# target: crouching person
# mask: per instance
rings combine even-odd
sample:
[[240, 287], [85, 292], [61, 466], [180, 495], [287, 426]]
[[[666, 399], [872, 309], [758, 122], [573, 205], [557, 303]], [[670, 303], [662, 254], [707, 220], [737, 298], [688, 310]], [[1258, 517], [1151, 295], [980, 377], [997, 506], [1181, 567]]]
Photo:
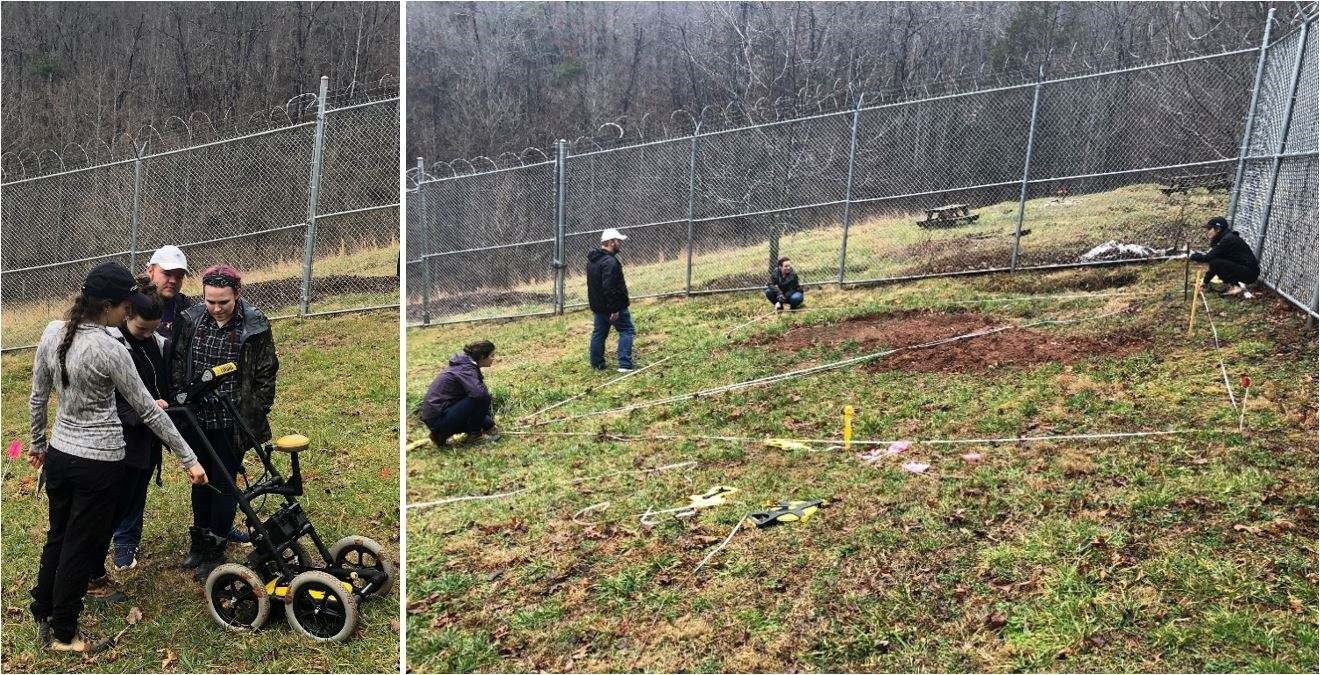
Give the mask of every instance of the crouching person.
[[433, 380], [421, 405], [420, 416], [429, 429], [432, 442], [437, 446], [443, 446], [449, 438], [461, 433], [466, 435], [466, 443], [473, 443], [485, 436], [487, 442], [498, 440], [499, 436], [491, 411], [491, 395], [485, 384], [481, 369], [492, 365], [495, 346], [492, 342], [484, 340], [467, 345], [450, 359], [448, 367]]
[[1205, 225], [1211, 248], [1205, 252], [1191, 252], [1188, 257], [1193, 261], [1207, 263], [1208, 268], [1202, 285], [1208, 286], [1211, 279], [1217, 276], [1228, 286], [1223, 295], [1236, 295], [1245, 293], [1247, 285], [1257, 282], [1260, 270], [1258, 261], [1250, 247], [1235, 230], [1230, 229], [1226, 220], [1222, 217], [1211, 218]]
[[[214, 390], [214, 395], [197, 404], [196, 414], [202, 433], [215, 451], [224, 470], [235, 480], [242, 471], [242, 460], [247, 448], [239, 436], [240, 423], [219, 400], [228, 399], [260, 443], [272, 438], [268, 415], [275, 399], [277, 374], [279, 365], [270, 324], [262, 313], [241, 297], [241, 274], [229, 265], [216, 265], [202, 272], [202, 301], [187, 309], [176, 321], [172, 351], [171, 378], [175, 391], [187, 388], [201, 372], [221, 364], [237, 362], [239, 376], [226, 380]], [[193, 487], [191, 495], [193, 525], [189, 530], [191, 545], [182, 567], [194, 570], [199, 581], [204, 581], [214, 568], [225, 562], [225, 551], [238, 507], [233, 484], [220, 479], [215, 489]], [[198, 458], [212, 475], [218, 474], [213, 457], [199, 447]], [[185, 430], [185, 438], [197, 434], [197, 430]], [[200, 437], [192, 444], [201, 446]]]
[[769, 282], [764, 292], [767, 299], [774, 305], [776, 310], [782, 310], [786, 304], [791, 309], [799, 309], [804, 303], [804, 293], [797, 275], [788, 257], [780, 257], [777, 262], [777, 266], [771, 273]]

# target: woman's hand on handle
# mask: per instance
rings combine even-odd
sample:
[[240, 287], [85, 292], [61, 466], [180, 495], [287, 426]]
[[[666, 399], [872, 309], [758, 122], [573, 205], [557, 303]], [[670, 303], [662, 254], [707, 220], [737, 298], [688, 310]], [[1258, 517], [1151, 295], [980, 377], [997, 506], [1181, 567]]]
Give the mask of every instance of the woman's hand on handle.
[[205, 469], [198, 463], [187, 469], [189, 482], [193, 485], [198, 486], [207, 485], [208, 479]]
[[43, 454], [30, 453], [27, 457], [27, 460], [30, 466], [39, 471], [40, 471], [44, 463], [44, 459], [45, 455]]

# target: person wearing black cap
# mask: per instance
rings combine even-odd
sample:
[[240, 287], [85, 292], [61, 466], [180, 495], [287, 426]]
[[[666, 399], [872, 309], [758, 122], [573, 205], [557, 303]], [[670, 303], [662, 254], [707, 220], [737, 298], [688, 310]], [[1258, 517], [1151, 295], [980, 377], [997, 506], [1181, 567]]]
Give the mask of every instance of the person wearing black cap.
[[[192, 484], [203, 485], [208, 479], [194, 453], [140, 379], [128, 350], [107, 328], [122, 323], [131, 305], [148, 306], [150, 299], [135, 290], [133, 275], [119, 263], [109, 262], [93, 268], [63, 320], [51, 322], [44, 331], [34, 357], [30, 406], [31, 445], [28, 463], [44, 472], [49, 508], [49, 526], [30, 606], [43, 646], [58, 652], [92, 652], [108, 646], [110, 641], [93, 638], [77, 625], [89, 579], [103, 559], [113, 525], [114, 505], [120, 494], [125, 446], [123, 429], [116, 412], [114, 392], [119, 392], [145, 424], [170, 447], [184, 467]], [[58, 398], [54, 427], [47, 438], [48, 406], [52, 391]]]
[[1191, 252], [1188, 257], [1193, 261], [1207, 263], [1208, 269], [1204, 277], [1203, 285], [1208, 286], [1209, 282], [1216, 276], [1229, 286], [1223, 295], [1237, 295], [1246, 292], [1246, 286], [1258, 280], [1260, 270], [1258, 261], [1250, 247], [1235, 230], [1229, 228], [1227, 220], [1222, 217], [1213, 217], [1204, 225], [1211, 247], [1207, 252]]

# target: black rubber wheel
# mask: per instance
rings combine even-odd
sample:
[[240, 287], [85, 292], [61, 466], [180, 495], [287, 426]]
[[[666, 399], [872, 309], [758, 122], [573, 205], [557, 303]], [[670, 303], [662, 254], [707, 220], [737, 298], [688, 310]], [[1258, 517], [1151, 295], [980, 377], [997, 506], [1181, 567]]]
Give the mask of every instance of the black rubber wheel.
[[358, 621], [357, 602], [352, 593], [345, 588], [344, 583], [324, 571], [314, 570], [298, 574], [289, 585], [285, 608], [287, 622], [305, 636], [321, 642], [340, 642], [348, 638], [354, 630]]
[[[331, 564], [339, 568], [362, 568], [373, 569], [386, 573], [387, 580], [370, 594], [374, 597], [383, 596], [392, 590], [397, 575], [393, 566], [385, 560], [379, 544], [370, 538], [353, 535], [345, 537], [337, 542], [330, 548]], [[356, 579], [351, 582], [359, 594], [366, 585], [364, 580]]]
[[271, 605], [265, 586], [255, 572], [247, 567], [234, 563], [225, 563], [215, 568], [208, 576], [205, 587], [205, 593], [211, 616], [224, 628], [240, 632], [257, 630], [265, 624], [270, 615]]

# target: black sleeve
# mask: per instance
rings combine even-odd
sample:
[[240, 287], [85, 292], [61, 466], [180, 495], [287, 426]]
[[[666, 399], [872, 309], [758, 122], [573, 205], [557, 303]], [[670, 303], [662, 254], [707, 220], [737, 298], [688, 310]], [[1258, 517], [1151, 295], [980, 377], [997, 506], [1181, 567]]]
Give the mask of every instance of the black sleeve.
[[626, 304], [626, 291], [622, 271], [622, 266], [616, 259], [612, 259], [608, 267], [604, 272], [602, 282], [606, 297], [608, 306], [611, 312], [620, 311]]

